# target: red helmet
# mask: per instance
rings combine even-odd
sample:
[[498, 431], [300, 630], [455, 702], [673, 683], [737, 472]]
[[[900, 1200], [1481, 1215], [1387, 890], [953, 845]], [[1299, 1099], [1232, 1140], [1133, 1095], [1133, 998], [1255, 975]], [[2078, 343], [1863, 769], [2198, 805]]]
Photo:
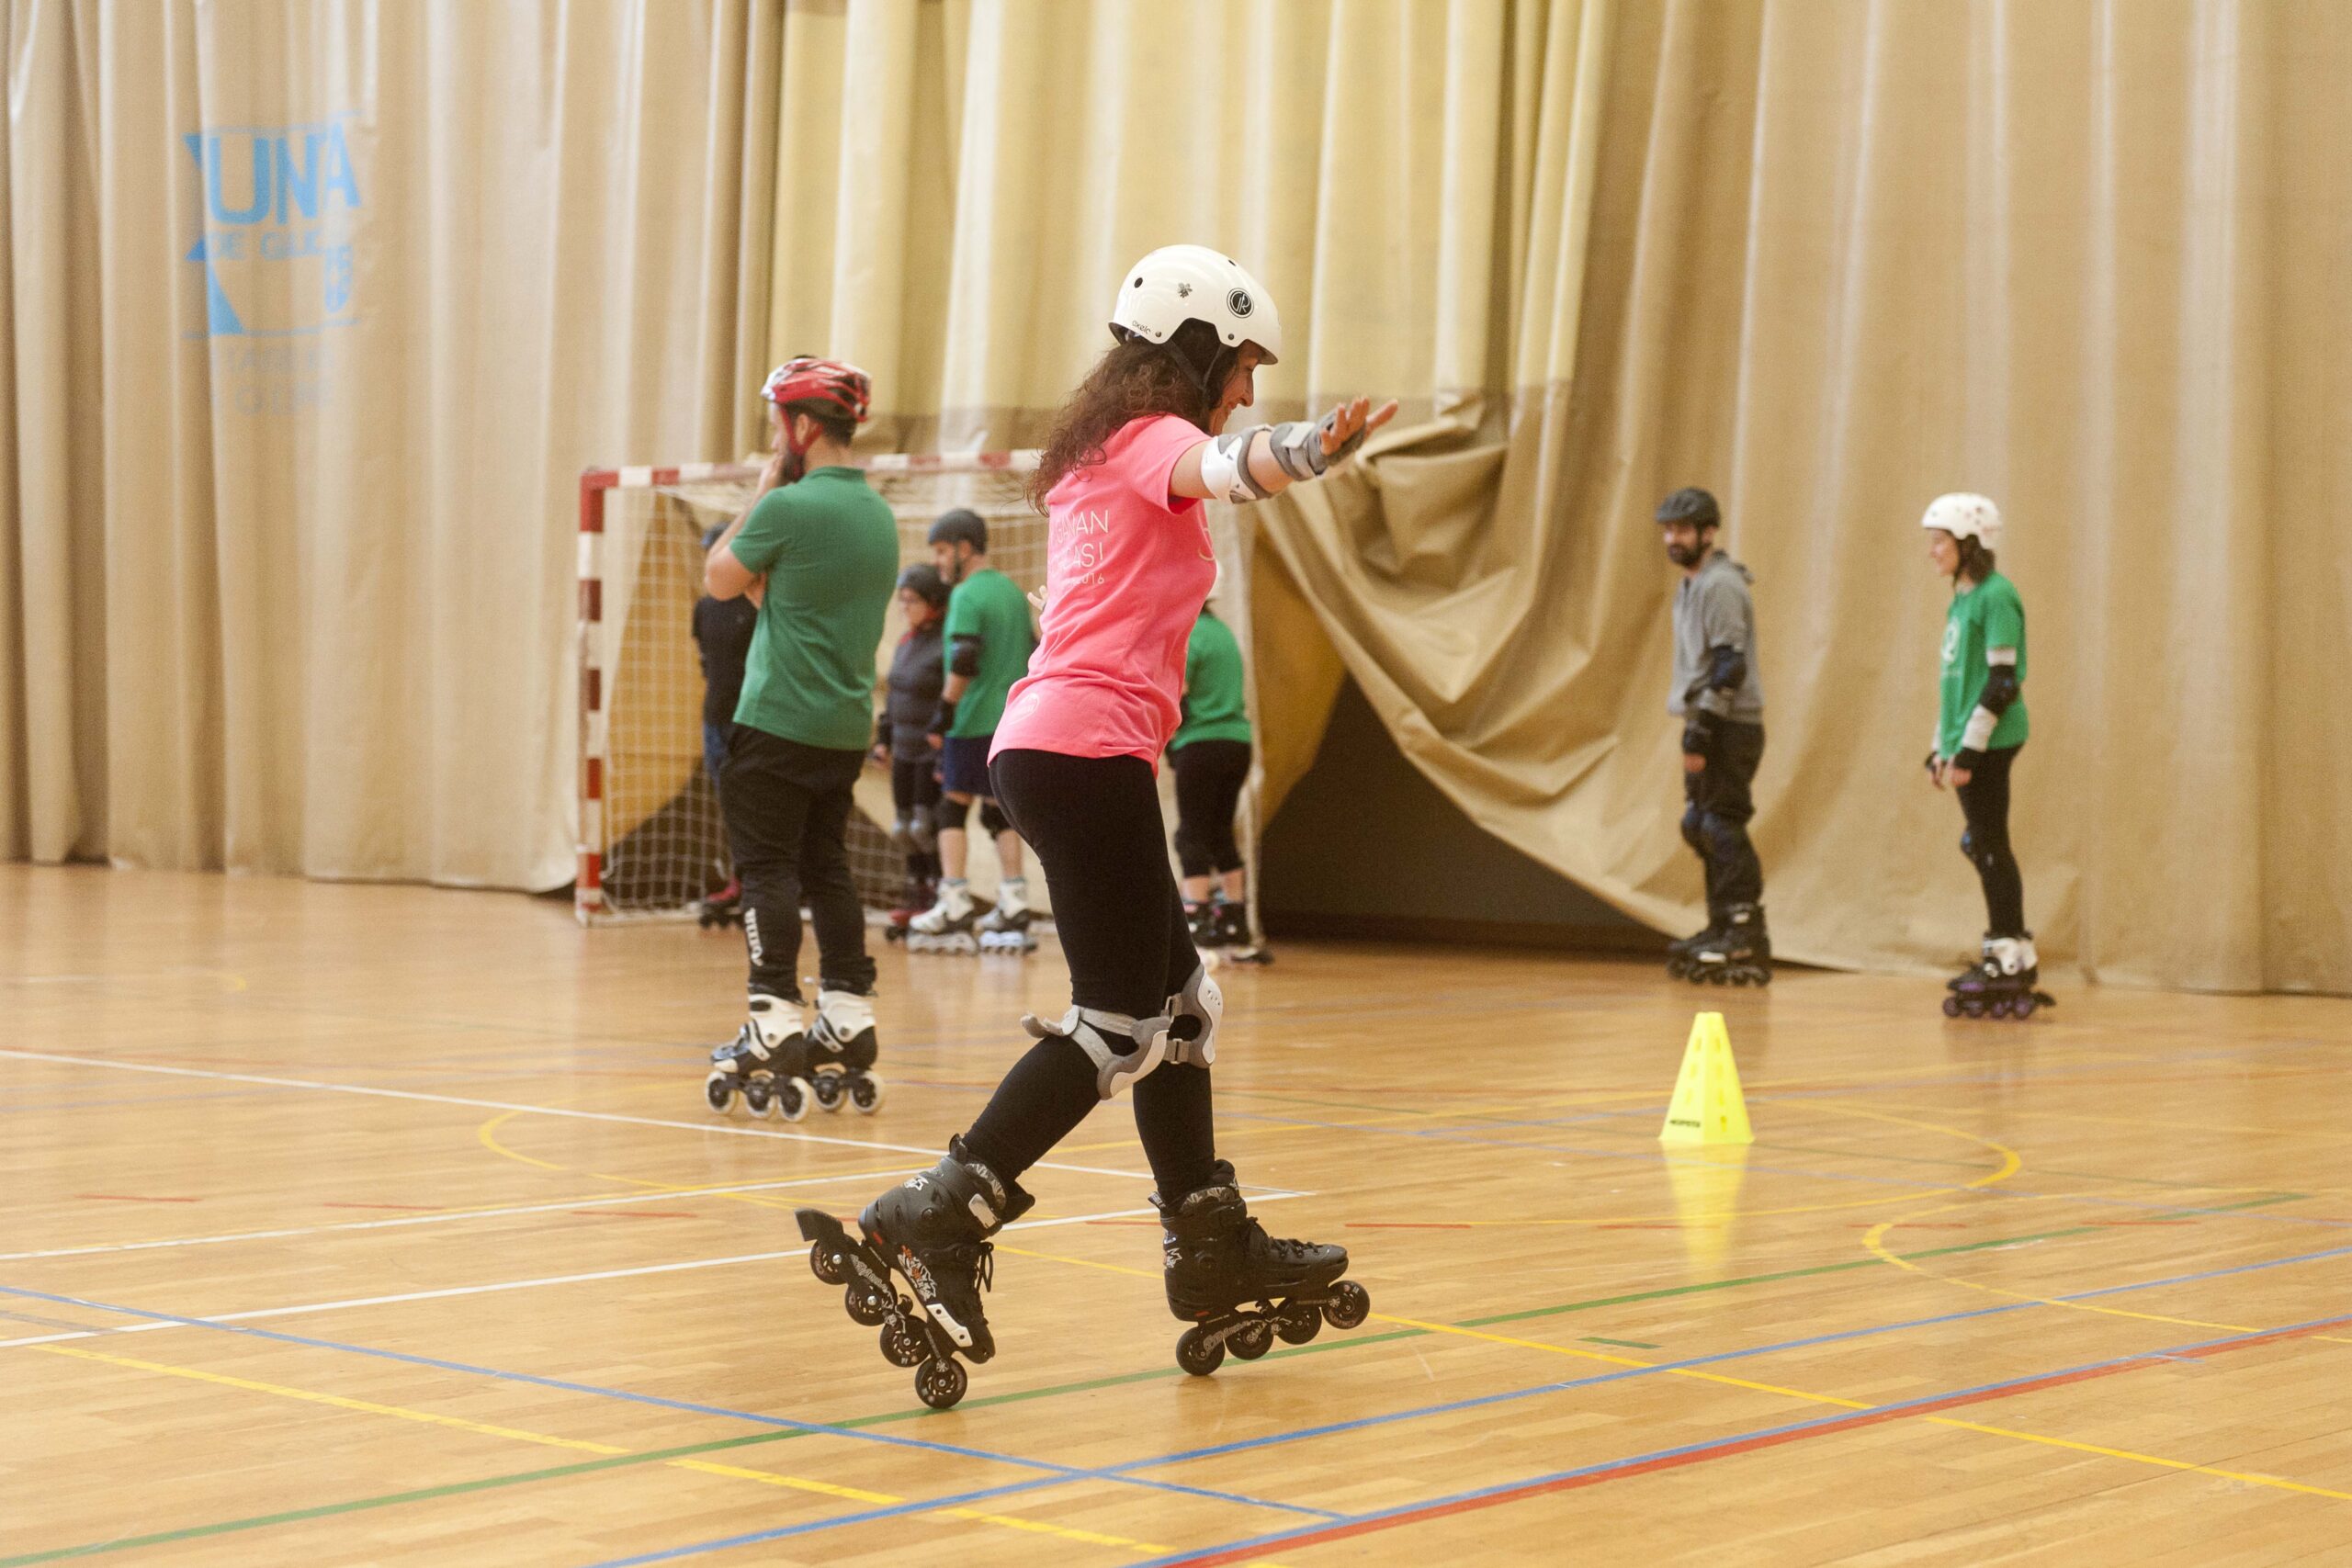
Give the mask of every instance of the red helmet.
[[842, 362], [803, 355], [791, 359], [773, 371], [763, 387], [762, 398], [782, 408], [803, 402], [827, 403], [861, 424], [867, 420], [871, 391], [871, 379], [863, 370]]

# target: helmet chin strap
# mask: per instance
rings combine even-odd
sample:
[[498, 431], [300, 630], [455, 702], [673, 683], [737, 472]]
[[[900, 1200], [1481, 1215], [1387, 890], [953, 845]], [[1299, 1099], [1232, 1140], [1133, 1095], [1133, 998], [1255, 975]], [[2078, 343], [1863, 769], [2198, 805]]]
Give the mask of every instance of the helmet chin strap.
[[780, 483], [789, 484], [804, 477], [807, 469], [807, 456], [815, 440], [815, 423], [811, 423], [811, 434], [806, 442], [796, 439], [794, 433], [795, 416], [788, 412], [785, 414], [784, 434], [786, 459], [780, 471]]

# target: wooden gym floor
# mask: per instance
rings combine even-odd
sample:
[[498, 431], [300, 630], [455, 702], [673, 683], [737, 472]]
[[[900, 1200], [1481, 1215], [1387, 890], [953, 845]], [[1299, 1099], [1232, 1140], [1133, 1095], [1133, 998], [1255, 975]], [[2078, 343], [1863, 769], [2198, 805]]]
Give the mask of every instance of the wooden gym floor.
[[[1039, 1209], [1001, 1240], [991, 1313], [1003, 1348], [956, 1412], [933, 1415], [808, 1269], [787, 1209], [812, 1201], [850, 1214], [884, 1184], [927, 1165], [1021, 1048], [1017, 1014], [1065, 1005], [1058, 959], [883, 958], [886, 1107], [791, 1123], [718, 1120], [699, 1104], [706, 1047], [738, 1021], [739, 940], [681, 927], [580, 931], [563, 904], [503, 895], [0, 866], [0, 1565], [113, 1554], [176, 1563], [1136, 1562], [2278, 1563], [2352, 1562], [2352, 1003], [2099, 991], [2057, 976], [2062, 1007], [2029, 1023], [1948, 1023], [1935, 982], [1789, 973], [1766, 994], [1690, 991], [1636, 964], [1306, 945], [1231, 978], [1218, 1075], [1222, 1141], [1275, 1232], [1345, 1242], [1375, 1319], [1199, 1382], [1175, 1371], [1143, 1164], [1124, 1104], [1107, 1107], [1030, 1179]], [[1694, 1008], [1725, 1010], [1758, 1136], [1746, 1156], [1663, 1156], [1655, 1138]]]

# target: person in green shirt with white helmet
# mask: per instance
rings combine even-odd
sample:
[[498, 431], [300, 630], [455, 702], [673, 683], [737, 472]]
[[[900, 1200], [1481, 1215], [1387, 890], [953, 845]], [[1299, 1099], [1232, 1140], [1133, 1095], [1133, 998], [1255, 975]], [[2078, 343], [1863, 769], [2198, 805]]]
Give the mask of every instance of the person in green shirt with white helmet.
[[2011, 771], [2030, 728], [2022, 690], [2027, 672], [2025, 613], [2014, 584], [1997, 571], [1995, 550], [2003, 525], [1996, 504], [1981, 495], [1956, 491], [1935, 499], [1923, 516], [1931, 562], [1954, 586], [1942, 638], [1939, 720], [1926, 766], [1931, 784], [1954, 787], [1967, 823], [1960, 846], [1982, 880], [1988, 919], [1980, 961], [1952, 980], [1943, 1008], [1948, 1016], [2025, 1018], [2054, 999], [2040, 992], [2033, 934], [2025, 925], [2021, 874], [2008, 832]]
[[[947, 676], [932, 732], [940, 758], [939, 854], [943, 868], [936, 904], [910, 921], [907, 941], [911, 951], [1028, 951], [1036, 944], [1026, 930], [1035, 916], [1028, 904], [1022, 840], [994, 798], [989, 774], [989, 755], [1010, 688], [1025, 674], [1036, 641], [1028, 600], [1017, 584], [989, 562], [987, 522], [973, 512], [959, 508], [940, 515], [927, 534], [935, 569], [951, 590], [944, 625]], [[997, 905], [985, 918], [978, 918], [966, 876], [968, 851], [966, 813], [978, 801], [981, 828], [994, 840], [1001, 868]]]
[[1246, 866], [1233, 830], [1234, 813], [1252, 764], [1251, 727], [1247, 714], [1243, 660], [1234, 632], [1216, 615], [1213, 602], [1204, 607], [1188, 640], [1180, 727], [1170, 739], [1168, 755], [1174, 773], [1179, 816], [1174, 840], [1182, 874], [1182, 896], [1194, 945], [1236, 958], [1261, 960], [1266, 956], [1254, 947], [1248, 911]]

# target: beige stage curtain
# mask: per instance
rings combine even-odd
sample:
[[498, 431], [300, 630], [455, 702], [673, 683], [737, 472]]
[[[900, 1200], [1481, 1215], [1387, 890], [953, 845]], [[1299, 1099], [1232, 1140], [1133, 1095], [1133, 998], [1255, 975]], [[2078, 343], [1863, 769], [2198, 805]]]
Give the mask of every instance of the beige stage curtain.
[[0, 9], [8, 95], [0, 214], [8, 239], [0, 314], [0, 853], [544, 888], [571, 879], [574, 830], [576, 477], [585, 465], [723, 456], [741, 439], [743, 394], [763, 367], [780, 0], [549, 0], [538, 5], [349, 0], [17, 0]]
[[1757, 794], [1775, 940], [1786, 955], [1857, 967], [1939, 966], [1973, 946], [1982, 910], [1955, 805], [1923, 782], [1945, 591], [1923, 560], [1918, 513], [1940, 491], [1986, 491], [2011, 519], [2002, 559], [2029, 606], [2034, 737], [2018, 771], [2015, 827], [2045, 954], [2112, 980], [2199, 987], [2352, 987], [2352, 301], [2336, 279], [2352, 244], [2352, 8], [2313, 0], [1259, 0], [833, 3], [789, 7], [770, 349], [824, 344], [877, 370], [888, 440], [986, 446], [1026, 439], [1100, 348], [1108, 289], [1136, 254], [1180, 239], [1219, 244], [1257, 270], [1282, 303], [1287, 343], [1261, 407], [1277, 417], [1357, 389], [1401, 395], [1407, 414], [1355, 472], [1261, 510], [1255, 615], [1270, 797], [1306, 764], [1342, 668], [1362, 684], [1406, 753], [1485, 828], [1639, 917], [1667, 928], [1696, 921], [1699, 873], [1679, 836], [1678, 728], [1665, 716], [1672, 577], [1645, 519], [1665, 491], [1701, 482], [1724, 500], [1728, 547], [1756, 570], [1770, 741]]

